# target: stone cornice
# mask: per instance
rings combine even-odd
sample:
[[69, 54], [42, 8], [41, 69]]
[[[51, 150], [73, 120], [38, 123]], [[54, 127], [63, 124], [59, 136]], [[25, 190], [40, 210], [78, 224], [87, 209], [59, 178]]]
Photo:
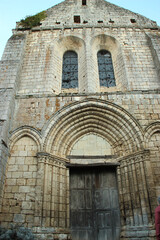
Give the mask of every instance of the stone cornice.
[[42, 31], [59, 30], [72, 29], [70, 30], [77, 29], [93, 28], [110, 29], [121, 29], [121, 28], [137, 30], [137, 29], [140, 30], [160, 30], [160, 27], [157, 25], [153, 26], [149, 25], [144, 26], [136, 25], [138, 26], [127, 25], [129, 26], [123, 25], [111, 25], [101, 24], [97, 25], [83, 24], [77, 26], [72, 24], [70, 25], [53, 26], [41, 27], [35, 27], [31, 29], [26, 29], [21, 27], [14, 29], [13, 30], [14, 33], [22, 31], [22, 32], [27, 31], [33, 32], [38, 31]]
[[160, 94], [160, 89], [155, 89], [153, 90], [137, 90], [121, 92], [121, 91], [108, 92], [90, 93], [61, 93], [56, 95], [56, 94], [49, 93], [35, 94], [18, 94], [14, 97], [17, 99], [37, 98], [54, 97], [70, 97], [93, 96], [110, 95], [127, 95], [145, 94]]

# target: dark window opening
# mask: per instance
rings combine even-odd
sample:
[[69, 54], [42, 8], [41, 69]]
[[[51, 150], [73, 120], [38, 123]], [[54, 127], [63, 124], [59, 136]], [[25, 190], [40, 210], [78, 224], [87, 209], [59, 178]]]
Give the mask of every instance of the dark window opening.
[[98, 23], [103, 23], [103, 21], [101, 20], [99, 20]]
[[86, 0], [82, 0], [82, 5], [87, 5], [87, 1]]
[[56, 21], [56, 24], [60, 24], [61, 23]]
[[81, 21], [80, 20], [80, 16], [74, 16], [74, 23], [80, 23]]
[[136, 23], [136, 20], [134, 19], [130, 19], [131, 23]]
[[110, 23], [114, 23], [114, 21], [110, 19], [109, 22]]
[[85, 24], [89, 22], [84, 20], [83, 23]]
[[107, 88], [116, 86], [116, 84], [115, 79], [113, 66], [111, 54], [109, 51], [104, 50], [100, 50], [97, 54], [98, 62], [99, 76], [100, 82], [100, 86], [109, 87]]
[[68, 89], [71, 88], [77, 88], [78, 86], [78, 57], [76, 52], [72, 51], [68, 51], [64, 54], [63, 58], [63, 62], [62, 79], [62, 88]]

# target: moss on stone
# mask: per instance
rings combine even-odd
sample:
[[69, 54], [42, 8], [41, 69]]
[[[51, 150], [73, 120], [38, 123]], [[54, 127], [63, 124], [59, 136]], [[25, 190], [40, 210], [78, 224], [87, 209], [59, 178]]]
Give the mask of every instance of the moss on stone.
[[29, 28], [30, 29], [37, 26], [41, 25], [41, 24], [40, 22], [45, 19], [47, 15], [46, 12], [47, 11], [43, 11], [33, 16], [29, 16], [24, 19], [23, 18], [20, 22], [20, 25], [25, 28]]

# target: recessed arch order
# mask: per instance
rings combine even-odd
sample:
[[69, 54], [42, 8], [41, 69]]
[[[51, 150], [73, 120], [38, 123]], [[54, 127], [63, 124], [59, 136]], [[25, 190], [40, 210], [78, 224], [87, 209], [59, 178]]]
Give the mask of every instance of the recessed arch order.
[[92, 98], [94, 99], [86, 99], [82, 101], [75, 102], [63, 108], [51, 117], [51, 118], [47, 123], [42, 130], [42, 133], [45, 140], [44, 143], [44, 151], [56, 155], [63, 157], [69, 154], [74, 143], [82, 136], [89, 133], [93, 133], [101, 136], [109, 142], [117, 155], [122, 156], [121, 154], [126, 155], [143, 149], [143, 132], [141, 127], [137, 121], [127, 111], [115, 104], [103, 100], [99, 100]]

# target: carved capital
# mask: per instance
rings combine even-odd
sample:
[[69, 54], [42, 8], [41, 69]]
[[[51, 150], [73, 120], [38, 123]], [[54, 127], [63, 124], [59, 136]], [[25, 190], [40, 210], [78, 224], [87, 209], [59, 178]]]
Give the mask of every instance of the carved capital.
[[66, 158], [62, 158], [58, 156], [52, 155], [48, 153], [44, 152], [38, 152], [37, 155], [38, 162], [41, 163], [47, 164], [59, 167], [65, 167], [66, 163], [67, 163], [70, 161]]

